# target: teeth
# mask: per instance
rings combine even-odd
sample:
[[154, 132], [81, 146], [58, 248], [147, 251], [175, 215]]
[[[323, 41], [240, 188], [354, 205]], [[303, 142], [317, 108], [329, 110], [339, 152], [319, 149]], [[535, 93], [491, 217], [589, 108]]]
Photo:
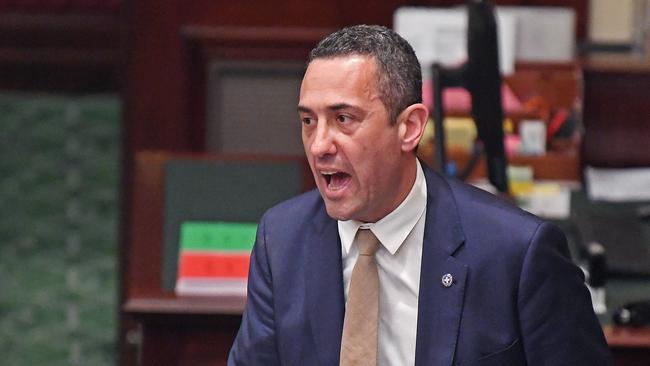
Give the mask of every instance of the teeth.
[[321, 174], [324, 175], [333, 175], [339, 172], [335, 171], [321, 171]]

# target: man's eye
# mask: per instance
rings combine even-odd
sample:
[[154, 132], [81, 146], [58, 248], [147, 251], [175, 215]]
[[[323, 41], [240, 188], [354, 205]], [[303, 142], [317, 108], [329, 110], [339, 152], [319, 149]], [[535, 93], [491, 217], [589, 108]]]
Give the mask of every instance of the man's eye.
[[308, 125], [312, 124], [313, 120], [311, 118], [307, 117], [303, 118], [302, 119], [302, 123], [306, 125]]
[[343, 123], [349, 122], [350, 121], [350, 117], [345, 115], [338, 115], [336, 118], [338, 122]]

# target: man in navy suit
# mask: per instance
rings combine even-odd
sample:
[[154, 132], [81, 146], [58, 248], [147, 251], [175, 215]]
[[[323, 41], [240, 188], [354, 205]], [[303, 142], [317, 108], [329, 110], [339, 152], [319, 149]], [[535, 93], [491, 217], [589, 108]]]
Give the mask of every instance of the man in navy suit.
[[261, 220], [251, 259], [247, 303], [242, 323], [229, 357], [228, 365], [338, 365], [351, 274], [359, 255], [357, 231], [369, 229], [380, 242], [374, 257], [379, 278], [376, 365], [610, 365], [611, 356], [593, 311], [581, 272], [571, 263], [565, 239], [560, 230], [491, 195], [464, 184], [438, 175], [417, 160], [414, 152], [422, 136], [428, 116], [427, 108], [421, 103], [421, 70], [411, 46], [387, 27], [355, 26], [340, 30], [321, 41], [312, 52], [301, 87], [298, 107], [304, 146], [318, 189], [272, 207]]

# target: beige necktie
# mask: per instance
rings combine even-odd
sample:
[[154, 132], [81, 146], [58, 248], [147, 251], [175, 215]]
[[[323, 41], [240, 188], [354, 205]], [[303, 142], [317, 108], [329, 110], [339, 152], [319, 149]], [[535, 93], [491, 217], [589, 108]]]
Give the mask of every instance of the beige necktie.
[[371, 231], [366, 229], [358, 229], [357, 234], [357, 243], [359, 250], [359, 256], [352, 272], [345, 315], [341, 345], [340, 366], [377, 366], [378, 314], [379, 282], [375, 253], [379, 245], [379, 241]]

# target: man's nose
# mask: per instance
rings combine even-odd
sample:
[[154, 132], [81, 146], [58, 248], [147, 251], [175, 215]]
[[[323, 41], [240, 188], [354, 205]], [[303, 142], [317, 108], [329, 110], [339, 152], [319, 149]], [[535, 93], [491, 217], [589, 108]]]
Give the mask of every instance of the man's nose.
[[310, 147], [310, 151], [312, 155], [316, 157], [320, 157], [336, 153], [336, 148], [334, 143], [331, 129], [328, 125], [327, 121], [319, 121], [317, 127], [315, 135]]

